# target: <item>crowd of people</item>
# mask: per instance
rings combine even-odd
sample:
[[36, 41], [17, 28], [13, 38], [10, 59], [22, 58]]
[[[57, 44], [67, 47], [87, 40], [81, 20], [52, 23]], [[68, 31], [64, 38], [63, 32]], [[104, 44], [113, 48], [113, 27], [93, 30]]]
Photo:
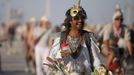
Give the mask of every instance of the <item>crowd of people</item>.
[[[44, 16], [37, 22], [34, 17], [29, 20], [26, 24], [22, 26], [18, 26], [14, 23], [9, 23], [12, 25], [7, 25], [3, 23], [0, 28], [5, 28], [4, 31], [5, 29], [4, 35], [9, 37], [7, 38], [0, 39], [0, 43], [6, 40], [10, 40], [10, 46], [12, 46], [12, 42], [16, 33], [17, 32], [18, 32], [25, 44], [26, 48], [26, 53], [25, 58], [27, 66], [26, 70], [27, 72], [31, 71], [37, 75], [123, 75], [130, 62], [134, 62], [134, 30], [134, 25], [133, 23], [132, 27], [128, 27], [127, 25], [123, 24], [124, 19], [124, 15], [120, 6], [116, 6], [114, 14], [113, 13], [112, 23], [100, 26], [96, 25], [95, 29], [90, 29], [86, 28], [86, 24], [87, 14], [83, 7], [81, 6], [80, 5], [80, 0], [78, 0], [78, 3], [74, 6], [70, 8], [66, 11], [65, 16], [66, 16], [64, 22], [59, 26], [53, 26], [50, 20], [48, 19]], [[34, 68], [35, 69], [30, 69], [30, 63], [31, 61]], [[131, 66], [133, 66], [134, 67], [133, 63]]]

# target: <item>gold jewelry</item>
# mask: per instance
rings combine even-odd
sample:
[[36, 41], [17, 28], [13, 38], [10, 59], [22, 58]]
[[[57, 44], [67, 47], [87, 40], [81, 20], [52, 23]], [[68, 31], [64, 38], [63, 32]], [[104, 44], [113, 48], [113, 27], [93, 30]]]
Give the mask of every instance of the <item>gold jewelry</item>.
[[82, 0], [78, 0], [77, 3], [78, 4], [73, 6], [75, 7], [72, 7], [70, 11], [70, 15], [73, 17], [75, 17], [81, 9], [80, 8], [80, 1]]

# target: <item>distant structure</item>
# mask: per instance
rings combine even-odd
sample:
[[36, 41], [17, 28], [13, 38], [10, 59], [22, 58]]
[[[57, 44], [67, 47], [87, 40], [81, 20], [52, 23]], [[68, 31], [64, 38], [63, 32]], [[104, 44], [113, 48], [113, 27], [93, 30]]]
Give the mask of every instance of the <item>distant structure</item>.
[[129, 26], [130, 25], [134, 22], [134, 13], [133, 15], [134, 11], [134, 1], [132, 0], [127, 0], [126, 13], [126, 17], [125, 15], [126, 19], [125, 17], [126, 21], [126, 22]]
[[45, 0], [45, 14], [44, 14], [47, 18], [51, 18], [51, 0]]
[[7, 23], [11, 21], [12, 21], [16, 22], [21, 23], [22, 19], [23, 21], [23, 16], [24, 16], [22, 11], [23, 10], [19, 9], [12, 8], [11, 0], [6, 0], [5, 4], [6, 2], [6, 13], [5, 18], [6, 16], [6, 21], [4, 22], [8, 22]]

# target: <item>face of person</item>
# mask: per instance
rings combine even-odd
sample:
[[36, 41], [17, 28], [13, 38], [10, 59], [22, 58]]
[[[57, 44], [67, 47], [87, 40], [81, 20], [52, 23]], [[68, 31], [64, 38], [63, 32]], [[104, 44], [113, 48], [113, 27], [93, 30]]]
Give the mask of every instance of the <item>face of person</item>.
[[85, 23], [85, 19], [81, 18], [83, 17], [78, 16], [73, 18], [72, 18], [71, 22], [70, 20], [71, 28], [75, 29], [80, 30], [82, 29]]
[[121, 27], [123, 20], [123, 18], [121, 17], [117, 17], [114, 19], [114, 23], [115, 27]]
[[50, 24], [49, 21], [42, 21], [44, 20], [40, 21], [40, 26], [43, 28], [48, 28]]

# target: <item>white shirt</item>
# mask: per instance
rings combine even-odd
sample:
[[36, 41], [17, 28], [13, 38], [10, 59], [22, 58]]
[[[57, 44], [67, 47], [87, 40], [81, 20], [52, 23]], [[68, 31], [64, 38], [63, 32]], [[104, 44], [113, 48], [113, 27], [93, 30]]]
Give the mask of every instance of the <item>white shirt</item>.
[[45, 32], [39, 41], [37, 45], [38, 46], [43, 47], [47, 47], [48, 43], [47, 44], [48, 40], [48, 39], [50, 35], [50, 34], [52, 31], [52, 29], [50, 29], [46, 31]]

